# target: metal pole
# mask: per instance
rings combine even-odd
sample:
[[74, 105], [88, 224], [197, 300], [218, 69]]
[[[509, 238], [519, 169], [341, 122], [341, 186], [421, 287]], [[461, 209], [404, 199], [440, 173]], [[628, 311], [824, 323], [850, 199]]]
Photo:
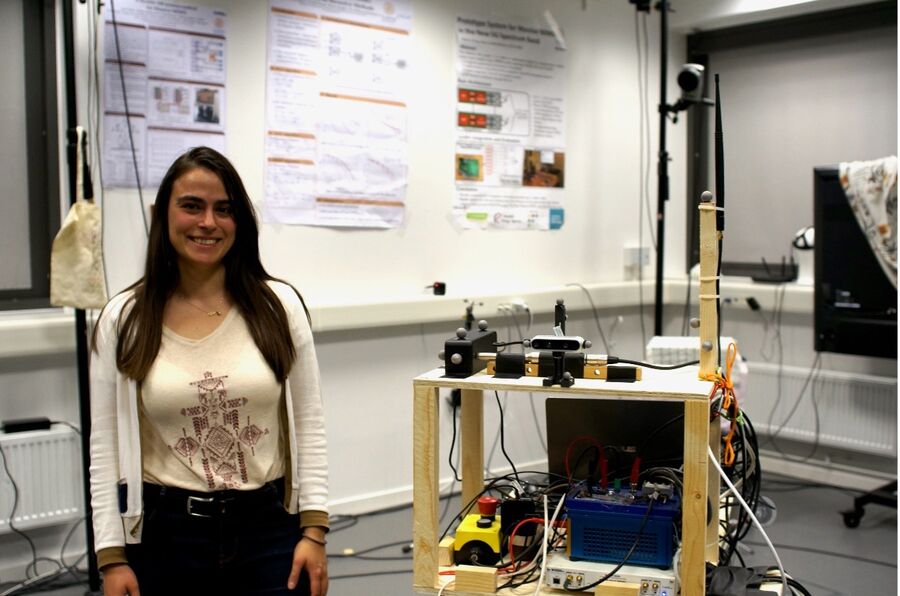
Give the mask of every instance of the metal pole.
[[662, 335], [663, 293], [664, 236], [665, 228], [665, 204], [669, 197], [668, 162], [669, 158], [666, 148], [666, 121], [668, 112], [666, 93], [667, 67], [667, 20], [668, 4], [667, 0], [660, 0], [658, 7], [661, 16], [660, 51], [660, 85], [659, 122], [658, 183], [656, 272], [655, 287], [654, 328], [654, 336]]
[[[88, 590], [85, 594], [99, 594], [100, 586], [100, 576], [95, 555], [89, 478], [91, 425], [87, 327], [85, 309], [75, 309], [75, 324], [79, 404], [82, 456], [84, 505], [86, 520], [86, 544], [88, 563]], [[64, 0], [62, 4], [63, 8], [63, 25], [67, 118], [68, 136], [67, 157], [69, 172], [70, 202], [74, 204], [76, 197], [76, 163], [77, 137], [73, 134], [78, 117], [76, 100], [74, 54], [74, 21], [72, 9], [72, 0]]]

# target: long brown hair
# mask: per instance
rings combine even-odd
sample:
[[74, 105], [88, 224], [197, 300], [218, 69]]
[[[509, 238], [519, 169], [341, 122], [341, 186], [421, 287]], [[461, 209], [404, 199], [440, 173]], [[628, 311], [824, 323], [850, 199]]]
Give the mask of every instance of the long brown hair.
[[234, 243], [223, 260], [226, 269], [225, 286], [236, 306], [245, 319], [253, 339], [277, 379], [285, 380], [296, 356], [286, 312], [281, 302], [266, 282], [277, 279], [267, 273], [260, 260], [258, 242], [258, 227], [254, 209], [238, 173], [226, 157], [209, 147], [195, 147], [179, 156], [166, 173], [157, 192], [150, 229], [144, 276], [129, 288], [134, 290], [132, 307], [120, 321], [116, 357], [117, 369], [130, 378], [141, 382], [145, 379], [159, 351], [162, 333], [164, 307], [177, 288], [180, 276], [176, 252], [169, 239], [168, 211], [173, 185], [178, 178], [196, 168], [205, 168], [219, 177], [227, 193], [236, 226]]

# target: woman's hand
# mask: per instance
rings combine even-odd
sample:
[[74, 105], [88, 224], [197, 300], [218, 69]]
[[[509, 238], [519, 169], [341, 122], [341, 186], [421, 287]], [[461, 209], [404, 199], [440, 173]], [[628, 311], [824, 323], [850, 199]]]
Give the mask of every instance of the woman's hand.
[[104, 596], [139, 596], [140, 593], [136, 576], [130, 566], [124, 563], [119, 564], [114, 564], [104, 567], [103, 572], [103, 592]]
[[305, 569], [309, 578], [310, 586], [310, 596], [326, 596], [328, 589], [328, 579], [326, 550], [324, 544], [324, 532], [321, 536], [312, 534], [308, 527], [305, 532], [310, 532], [311, 538], [322, 542], [322, 545], [310, 539], [301, 539], [295, 547], [292, 567], [288, 580], [288, 589], [293, 590], [297, 585], [300, 577], [301, 571]]

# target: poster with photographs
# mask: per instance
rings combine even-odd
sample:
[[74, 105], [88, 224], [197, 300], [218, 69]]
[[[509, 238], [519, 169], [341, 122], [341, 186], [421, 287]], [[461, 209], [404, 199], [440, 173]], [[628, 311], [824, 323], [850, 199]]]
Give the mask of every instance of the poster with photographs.
[[564, 116], [565, 54], [555, 35], [545, 23], [536, 24], [515, 18], [459, 16], [457, 22], [456, 150], [454, 157], [454, 220], [460, 227], [477, 229], [552, 230], [561, 228], [564, 222], [565, 156]]
[[136, 187], [139, 177], [141, 186], [152, 187], [158, 185], [168, 166], [176, 157], [190, 147], [204, 145], [225, 152], [225, 130], [226, 12], [211, 8], [143, 0], [117, 0], [114, 21], [111, 11], [106, 11], [103, 43], [105, 60], [103, 94], [103, 184], [107, 187]]

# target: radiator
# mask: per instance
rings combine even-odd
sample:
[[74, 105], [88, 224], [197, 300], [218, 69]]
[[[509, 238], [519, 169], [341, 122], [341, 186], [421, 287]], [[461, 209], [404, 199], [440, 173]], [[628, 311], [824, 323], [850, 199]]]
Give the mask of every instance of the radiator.
[[[671, 365], [699, 359], [700, 349], [700, 340], [698, 336], [654, 336], [647, 344], [646, 349], [648, 361], [656, 364]], [[729, 345], [735, 341], [732, 337], [720, 337], [720, 346], [723, 353], [723, 359]]]
[[781, 375], [781, 397], [778, 401], [778, 365], [754, 362], [748, 364], [749, 374], [744, 384], [743, 393], [738, 395], [741, 406], [751, 418], [759, 435], [769, 435], [781, 428], [777, 437], [809, 443], [815, 442], [816, 429], [815, 412], [811, 399], [814, 394], [819, 413], [819, 445], [891, 457], [897, 456], [897, 382], [895, 378], [820, 370], [806, 389], [794, 414], [786, 421], [798, 398], [810, 371], [806, 368], [785, 366]]
[[0, 466], [0, 534], [10, 532], [10, 517], [14, 502], [14, 491], [10, 476], [14, 479], [18, 489], [18, 501], [12, 520], [13, 527], [22, 530], [55, 525], [76, 520], [84, 515], [80, 440], [76, 431], [60, 425], [49, 430], [4, 434], [0, 433], [0, 445], [6, 460], [8, 472]]

